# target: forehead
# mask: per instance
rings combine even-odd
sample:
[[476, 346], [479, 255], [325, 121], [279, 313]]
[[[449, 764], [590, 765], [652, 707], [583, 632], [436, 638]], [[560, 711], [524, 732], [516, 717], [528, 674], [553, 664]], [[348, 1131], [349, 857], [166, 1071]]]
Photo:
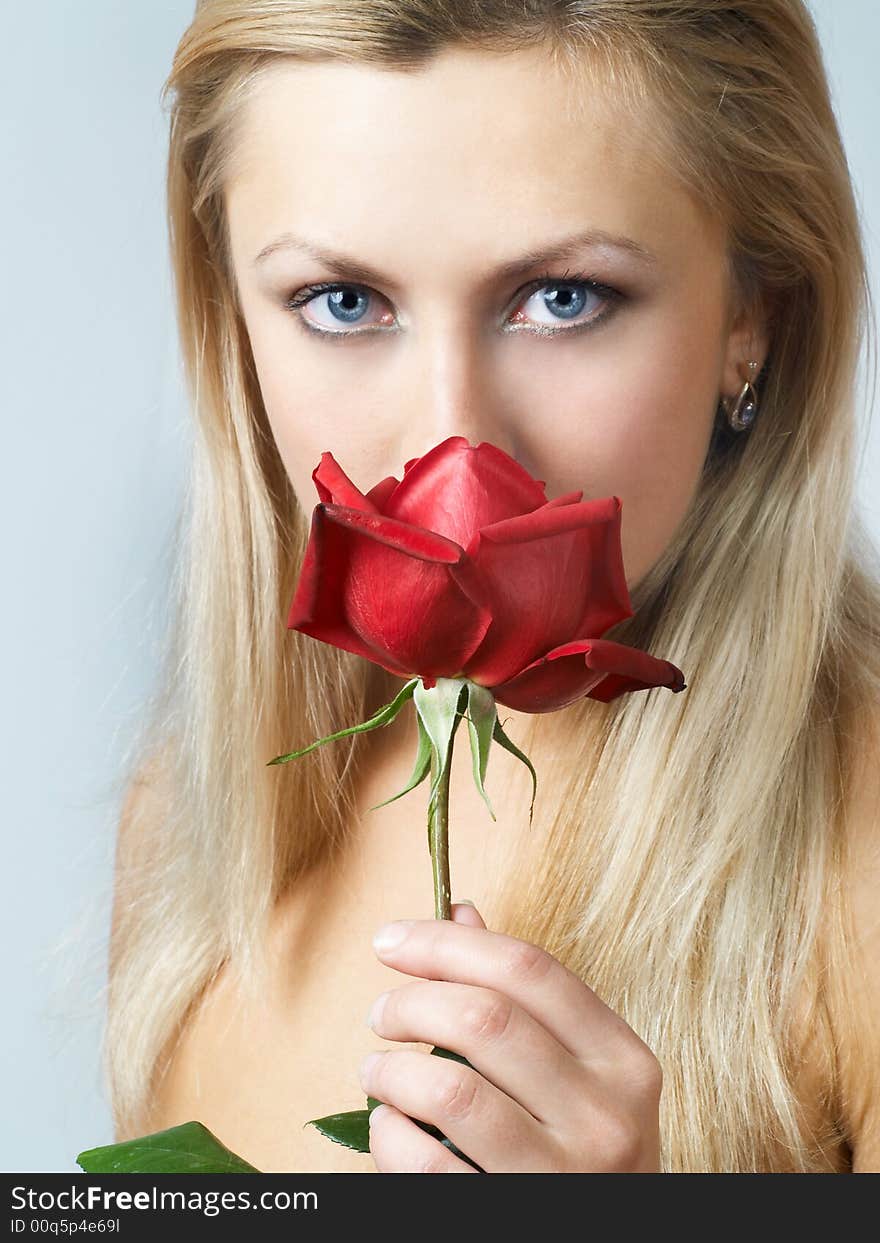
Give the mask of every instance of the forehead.
[[668, 173], [647, 110], [642, 118], [623, 108], [587, 62], [575, 77], [558, 71], [546, 51], [532, 49], [503, 55], [459, 48], [444, 51], [422, 69], [406, 73], [361, 63], [277, 61], [267, 70], [240, 114], [226, 198], [236, 258], [249, 260], [274, 234], [294, 227], [297, 232], [372, 246], [375, 257], [390, 260], [405, 245], [433, 249], [440, 237], [484, 255], [487, 246], [504, 256], [535, 239], [591, 227], [629, 235], [661, 253], [693, 241], [695, 229], [708, 237], [712, 229], [697, 205]]

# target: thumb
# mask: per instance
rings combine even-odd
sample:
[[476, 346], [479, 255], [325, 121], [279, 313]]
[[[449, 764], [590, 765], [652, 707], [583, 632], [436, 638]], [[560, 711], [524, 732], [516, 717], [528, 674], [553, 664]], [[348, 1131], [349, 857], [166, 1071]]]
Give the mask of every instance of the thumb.
[[463, 900], [451, 905], [452, 921], [459, 923], [466, 924], [473, 927], [486, 928], [487, 926], [473, 903], [468, 900]]

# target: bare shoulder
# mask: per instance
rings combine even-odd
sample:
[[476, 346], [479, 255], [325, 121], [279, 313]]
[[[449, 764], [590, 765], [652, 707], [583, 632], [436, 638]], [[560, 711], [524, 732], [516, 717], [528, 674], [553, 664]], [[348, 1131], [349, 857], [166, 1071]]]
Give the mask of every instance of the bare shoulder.
[[144, 852], [148, 847], [144, 825], [155, 825], [168, 796], [168, 775], [167, 766], [158, 755], [147, 760], [137, 769], [124, 794], [117, 833], [116, 863], [127, 864], [131, 858]]
[[332, 1143], [306, 1122], [332, 1112], [364, 1108], [363, 1092], [357, 1079], [357, 1066], [377, 1041], [371, 1029], [351, 1017], [365, 1015], [374, 997], [386, 987], [392, 970], [375, 960], [367, 932], [352, 939], [347, 923], [340, 936], [322, 927], [322, 897], [305, 886], [278, 905], [264, 933], [269, 975], [259, 992], [245, 988], [245, 980], [228, 961], [192, 1005], [173, 1045], [160, 1060], [162, 1071], [151, 1086], [150, 1132], [198, 1119], [228, 1147], [264, 1172], [375, 1172], [371, 1156]]
[[861, 720], [853, 755], [843, 859], [841, 899], [848, 943], [842, 962], [828, 964], [828, 1003], [838, 1051], [842, 1118], [853, 1153], [853, 1172], [880, 1172], [880, 709]]

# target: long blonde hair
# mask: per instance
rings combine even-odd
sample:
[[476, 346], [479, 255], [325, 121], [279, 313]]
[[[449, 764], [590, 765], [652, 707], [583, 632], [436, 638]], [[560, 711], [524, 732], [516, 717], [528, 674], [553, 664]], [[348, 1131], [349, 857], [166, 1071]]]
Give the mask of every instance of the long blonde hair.
[[[499, 52], [544, 45], [575, 79], [585, 63], [641, 125], [648, 108], [671, 173], [727, 223], [731, 280], [743, 305], [772, 307], [772, 345], [758, 385], [760, 411], [753, 429], [737, 437], [719, 416], [697, 495], [672, 544], [632, 594], [635, 613], [607, 636], [672, 660], [687, 673], [687, 693], [630, 693], [606, 705], [587, 698], [567, 708], [571, 749], [541, 774], [531, 840], [492, 913], [492, 927], [545, 946], [620, 1013], [657, 1055], [664, 1073], [661, 1113], [664, 1170], [673, 1171], [823, 1170], [820, 1141], [804, 1123], [794, 1088], [800, 1036], [806, 1028], [827, 1031], [826, 982], [850, 976], [852, 931], [841, 890], [851, 747], [880, 689], [880, 569], [855, 501], [857, 450], [854, 379], [871, 303], [858, 213], [813, 22], [803, 0], [544, 0], [202, 0], [181, 40], [162, 96], [171, 98], [167, 210], [180, 333], [195, 420], [191, 483], [175, 556], [174, 603], [162, 678], [123, 779], [126, 785], [150, 762], [164, 793], [162, 822], [128, 826], [150, 846], [119, 892], [119, 925], [111, 957], [104, 1056], [119, 1131], [141, 1134], [150, 1127], [150, 1091], [191, 1008], [227, 960], [256, 991], [266, 980], [260, 939], [274, 903], [303, 873], [345, 843], [355, 821], [355, 790], [363, 769], [363, 737], [338, 741], [287, 765], [267, 767], [267, 760], [364, 718], [401, 686], [376, 665], [285, 628], [309, 529], [270, 434], [231, 272], [222, 189], [236, 154], [236, 120], [265, 68], [279, 57], [340, 59], [416, 73], [439, 49], [463, 44]], [[832, 1056], [825, 1104], [832, 1119], [840, 1108]], [[805, 1018], [794, 1002], [806, 986], [814, 1008]]]

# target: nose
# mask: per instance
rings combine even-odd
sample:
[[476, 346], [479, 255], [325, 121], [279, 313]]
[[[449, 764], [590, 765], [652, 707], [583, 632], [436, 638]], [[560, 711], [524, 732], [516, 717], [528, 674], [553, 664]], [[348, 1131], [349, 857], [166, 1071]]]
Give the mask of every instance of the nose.
[[505, 392], [489, 346], [479, 340], [477, 331], [447, 325], [446, 329], [436, 325], [427, 332], [421, 347], [412, 348], [411, 373], [401, 387], [401, 394], [406, 404], [400, 422], [400, 463], [421, 456], [449, 437], [463, 435], [474, 448], [483, 441], [491, 442], [529, 470], [529, 464], [521, 459], [522, 446], [518, 438], [513, 395]]

